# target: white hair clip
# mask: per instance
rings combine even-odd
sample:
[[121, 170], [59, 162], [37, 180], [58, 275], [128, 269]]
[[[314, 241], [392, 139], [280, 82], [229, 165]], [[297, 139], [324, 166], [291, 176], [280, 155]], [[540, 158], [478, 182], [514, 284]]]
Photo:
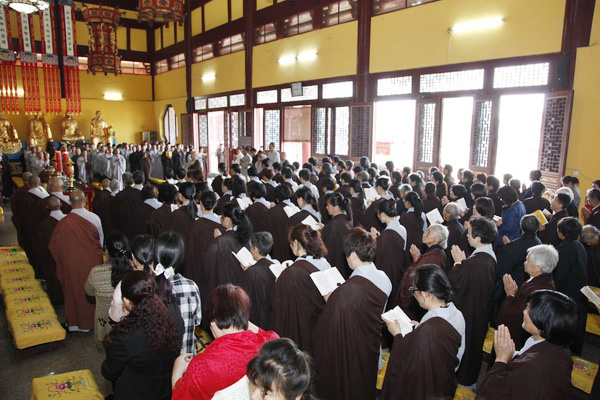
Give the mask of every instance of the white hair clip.
[[168, 279], [175, 274], [174, 271], [173, 267], [169, 267], [165, 269], [163, 265], [159, 263], [158, 263], [156, 267], [155, 268], [155, 276], [159, 276], [164, 273], [166, 279]]

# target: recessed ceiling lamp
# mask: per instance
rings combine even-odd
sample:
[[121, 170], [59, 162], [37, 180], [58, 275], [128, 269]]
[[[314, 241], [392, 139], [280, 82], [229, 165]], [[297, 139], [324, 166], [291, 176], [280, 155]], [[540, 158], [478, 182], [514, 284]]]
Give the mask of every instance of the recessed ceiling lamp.
[[494, 17], [496, 18], [491, 18], [480, 20], [459, 24], [449, 29], [450, 32], [457, 33], [470, 31], [490, 28], [495, 27], [502, 25], [506, 18], [498, 17]]
[[104, 98], [105, 100], [114, 101], [121, 101], [123, 98], [122, 94], [117, 92], [107, 92], [105, 93], [104, 94]]
[[216, 76], [216, 74], [214, 73], [210, 73], [203, 75], [201, 79], [206, 82], [207, 81], [211, 81], [215, 80]]
[[16, 11], [20, 13], [28, 14], [35, 13], [42, 11], [48, 8], [49, 4], [45, 1], [41, 0], [0, 0], [0, 6], [7, 6]]

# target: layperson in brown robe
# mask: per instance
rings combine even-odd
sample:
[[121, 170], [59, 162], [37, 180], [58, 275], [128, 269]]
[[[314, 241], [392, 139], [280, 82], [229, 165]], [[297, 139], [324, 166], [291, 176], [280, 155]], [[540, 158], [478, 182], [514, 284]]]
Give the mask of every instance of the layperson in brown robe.
[[586, 249], [588, 256], [587, 270], [588, 278], [588, 285], [593, 286], [600, 287], [600, 230], [592, 225], [585, 225], [580, 236], [580, 240], [586, 245]]
[[245, 211], [246, 216], [249, 218], [255, 232], [264, 232], [269, 230], [271, 224], [268, 219], [269, 211], [272, 205], [265, 199], [266, 193], [266, 189], [264, 184], [252, 181], [247, 184], [248, 191], [248, 195], [254, 203], [247, 207]]
[[318, 185], [321, 195], [318, 201], [318, 208], [321, 215], [321, 221], [323, 224], [327, 224], [331, 218], [331, 217], [326, 210], [326, 196], [334, 192], [335, 186], [335, 180], [331, 177], [324, 177], [321, 181], [322, 183], [320, 187]]
[[433, 224], [427, 230], [423, 236], [423, 243], [428, 247], [426, 252], [423, 255], [417, 246], [413, 244], [409, 251], [412, 262], [405, 270], [400, 283], [396, 302], [410, 318], [418, 320], [423, 316], [424, 312], [415, 299], [410, 290], [412, 286], [415, 271], [425, 265], [437, 265], [444, 270], [446, 263], [446, 258], [445, 247], [447, 246], [448, 232], [447, 228], [439, 224]]
[[543, 244], [549, 244], [558, 247], [560, 243], [560, 239], [557, 232], [557, 227], [560, 220], [568, 216], [566, 208], [571, 202], [571, 198], [567, 194], [562, 193], [555, 195], [551, 206], [554, 214], [547, 224], [541, 226], [538, 235]]
[[397, 305], [397, 298], [400, 285], [407, 264], [408, 256], [408, 252], [406, 248], [407, 233], [405, 228], [399, 224], [397, 211], [394, 199], [381, 201], [378, 208], [378, 218], [386, 227], [380, 232], [371, 227], [371, 233], [377, 240], [375, 264], [379, 269], [386, 273], [392, 284], [392, 290], [387, 303], [386, 310], [393, 308]]
[[215, 241], [215, 230], [218, 230], [221, 234], [225, 233], [225, 229], [221, 226], [221, 218], [212, 212], [217, 201], [216, 194], [210, 191], [207, 191], [195, 196], [199, 201], [198, 205], [200, 210], [199, 218], [190, 225], [185, 241], [184, 264], [182, 273], [186, 277], [193, 280], [199, 287], [202, 298], [207, 297], [209, 294], [204, 286], [205, 280], [205, 269], [202, 264], [204, 255], [207, 249]]
[[524, 267], [525, 271], [531, 278], [519, 287], [515, 281], [508, 273], [503, 276], [504, 288], [506, 295], [499, 312], [497, 320], [498, 325], [505, 325], [509, 330], [512, 338], [515, 344], [516, 348], [522, 348], [529, 335], [523, 328], [523, 312], [527, 305], [528, 296], [535, 291], [545, 289], [554, 290], [555, 287], [552, 276], [552, 272], [555, 268], [558, 262], [558, 253], [554, 247], [549, 245], [538, 245], [528, 249], [527, 256]]
[[218, 170], [219, 174], [214, 178], [211, 184], [211, 188], [212, 187], [214, 192], [216, 193], [221, 197], [222, 197], [224, 192], [222, 187], [224, 179], [228, 177], [226, 172], [227, 168], [225, 163], [219, 163], [218, 166]]
[[[241, 281], [243, 271], [232, 252], [236, 253], [243, 247], [247, 245], [249, 239], [252, 234], [252, 226], [248, 218], [236, 204], [232, 202], [225, 204], [221, 217], [221, 224], [226, 233], [220, 234], [220, 230], [216, 229], [214, 234], [216, 238], [209, 246], [204, 255], [202, 262], [203, 273], [205, 278], [201, 285], [206, 289], [201, 294], [202, 301], [217, 286], [224, 283], [231, 283], [235, 285], [239, 285]], [[202, 320], [203, 329], [209, 329], [208, 325], [209, 321]], [[201, 304], [205, 305], [204, 300]]]
[[24, 240], [23, 242], [22, 232], [18, 215], [18, 205], [25, 194], [29, 191], [29, 187], [27, 183], [29, 177], [33, 175], [29, 172], [24, 172], [22, 178], [25, 184], [21, 187], [15, 190], [13, 194], [10, 199], [11, 210], [12, 212], [11, 220], [17, 231], [17, 236], [19, 247], [23, 248]]
[[444, 224], [448, 229], [448, 239], [446, 251], [446, 262], [445, 271], [447, 272], [453, 267], [453, 261], [450, 252], [453, 246], [457, 245], [462, 248], [461, 244], [464, 240], [463, 238], [465, 231], [464, 225], [460, 223], [460, 209], [457, 203], [450, 202], [443, 208], [442, 216], [444, 220]]
[[152, 212], [146, 226], [146, 232], [156, 238], [163, 232], [169, 230], [172, 213], [178, 209], [176, 202], [178, 195], [178, 190], [177, 186], [166, 183], [162, 183], [158, 189], [158, 199], [163, 205]]
[[266, 191], [265, 199], [269, 202], [275, 202], [276, 200], [275, 194], [275, 190], [278, 185], [273, 179], [273, 172], [271, 168], [266, 168], [261, 171], [260, 178], [265, 187]]
[[337, 190], [337, 191], [347, 198], [351, 196], [349, 184], [352, 178], [349, 172], [345, 171], [339, 175], [340, 186]]
[[40, 177], [33, 175], [28, 178], [28, 184], [29, 190], [20, 198], [19, 202], [15, 204], [14, 213], [19, 222], [18, 224], [22, 240], [22, 246], [25, 251], [30, 262], [33, 266], [36, 273], [36, 277], [43, 278], [40, 269], [36, 262], [34, 246], [34, 236], [37, 226], [37, 220], [34, 219], [34, 212], [38, 202], [49, 196], [45, 189], [40, 186]]
[[61, 210], [61, 202], [57, 197], [49, 196], [46, 204], [48, 208], [49, 215], [41, 220], [36, 231], [35, 236], [34, 245], [36, 253], [36, 257], [42, 274], [45, 277], [47, 285], [47, 291], [52, 304], [55, 306], [60, 306], [64, 304], [64, 297], [62, 287], [58, 279], [56, 265], [49, 248], [50, 239], [59, 221], [63, 219], [66, 215]]
[[309, 274], [332, 267], [326, 260], [327, 250], [321, 238], [320, 232], [312, 230], [309, 226], [300, 224], [292, 228], [289, 234], [289, 240], [292, 250], [298, 257], [294, 263], [283, 271], [276, 281], [273, 291], [272, 298], [271, 329], [281, 336], [290, 338], [304, 351], [312, 353], [312, 341], [311, 336], [315, 325], [326, 303], [311, 278]]
[[353, 221], [353, 227], [362, 226], [365, 217], [366, 207], [366, 203], [364, 199], [362, 185], [360, 181], [356, 179], [351, 179], [349, 186], [350, 197], [347, 197], [350, 201], [352, 211]]
[[52, 177], [49, 182], [48, 187], [50, 194], [50, 196], [38, 201], [34, 209], [31, 217], [34, 224], [34, 229], [37, 229], [37, 224], [50, 214], [48, 203], [49, 199], [52, 197], [59, 199], [61, 206], [60, 208], [63, 214], [68, 214], [71, 210], [71, 206], [68, 201], [70, 200], [67, 195], [63, 194], [63, 181], [57, 177]]
[[112, 210], [112, 202], [117, 194], [119, 193], [120, 183], [114, 179], [110, 181], [109, 187], [111, 191], [109, 196], [106, 196], [102, 201], [100, 206], [100, 210], [98, 216], [100, 217], [103, 229], [104, 232], [108, 235], [114, 230]]
[[249, 242], [249, 249], [256, 263], [249, 267], [241, 266], [244, 270], [242, 275], [241, 286], [247, 293], [251, 300], [251, 304], [250, 321], [259, 327], [264, 330], [271, 330], [270, 325], [272, 306], [271, 304], [272, 294], [276, 278], [268, 267], [274, 263], [267, 256], [271, 250], [273, 243], [271, 234], [268, 232], [257, 232], [252, 235]]
[[442, 206], [441, 201], [436, 195], [436, 185], [432, 182], [428, 182], [425, 186], [425, 197], [423, 200], [423, 213], [427, 213], [435, 209], [441, 209]]
[[441, 199], [448, 196], [448, 186], [444, 180], [444, 176], [441, 172], [437, 171], [435, 171], [432, 175], [432, 183], [434, 183], [435, 187], [435, 194], [440, 201], [441, 203]]
[[[144, 177], [143, 172], [139, 171], [132, 173], [123, 173], [123, 181], [124, 189], [116, 195], [114, 199], [110, 202], [112, 222], [112, 229], [124, 232], [130, 241], [136, 236], [143, 233], [145, 227], [141, 224], [146, 214], [142, 208], [143, 202], [141, 191], [141, 186], [137, 185], [143, 185]], [[136, 187], [132, 186], [135, 181]]]
[[352, 228], [352, 214], [349, 200], [338, 193], [333, 193], [327, 196], [326, 209], [332, 218], [322, 230], [323, 239], [328, 251], [327, 259], [331, 265], [337, 268], [345, 279], [349, 277], [351, 272], [342, 248], [341, 244], [345, 233]]
[[492, 244], [496, 239], [497, 233], [496, 225], [492, 221], [482, 217], [472, 217], [469, 222], [468, 237], [470, 245], [476, 249], [468, 259], [464, 252], [456, 245], [452, 250], [452, 254], [455, 264], [448, 274], [453, 291], [452, 301], [463, 314], [466, 321], [466, 348], [465, 355], [457, 372], [458, 382], [465, 386], [470, 386], [476, 383], [482, 361], [482, 349], [488, 326], [490, 306], [490, 301], [494, 285], [496, 262], [496, 257], [493, 251]]
[[96, 192], [93, 199], [92, 204], [92, 210], [95, 214], [100, 215], [100, 211], [102, 203], [105, 198], [111, 194], [110, 185], [110, 179], [103, 179], [101, 183], [102, 185], [102, 190]]
[[400, 224], [406, 228], [407, 232], [407, 247], [410, 248], [414, 244], [417, 248], [421, 249], [422, 245], [422, 238], [427, 225], [423, 211], [423, 202], [417, 193], [413, 191], [406, 194], [403, 200], [403, 204], [406, 210], [406, 212], [400, 216]]
[[182, 238], [185, 241], [189, 228], [198, 216], [198, 207], [194, 199], [196, 194], [196, 190], [194, 184], [186, 181], [179, 186], [178, 201], [180, 205], [179, 209], [172, 212], [165, 229], [178, 233]]
[[386, 371], [381, 396], [382, 400], [453, 398], [456, 390], [457, 384], [455, 372], [461, 360], [465, 345], [465, 321], [463, 315], [450, 300], [451, 288], [448, 280], [442, 268], [432, 265], [426, 265], [416, 271], [413, 280], [413, 293], [419, 303], [427, 312], [412, 332], [402, 335], [399, 322], [384, 320], [389, 330], [395, 336]]
[[224, 179], [222, 185], [222, 189], [223, 195], [219, 199], [214, 209], [214, 213], [221, 215], [224, 205], [231, 201], [232, 201], [233, 197], [232, 193], [233, 183], [233, 179], [230, 177]]
[[56, 263], [58, 279], [63, 287], [64, 294], [66, 323], [70, 330], [89, 330], [94, 328], [94, 312], [95, 306], [85, 294], [84, 285], [92, 268], [103, 263], [102, 249], [103, 235], [100, 219], [94, 214], [84, 209], [85, 197], [82, 191], [76, 190], [69, 195], [73, 209], [70, 214], [61, 220], [56, 227], [50, 240], [49, 248]]
[[393, 195], [388, 191], [391, 183], [388, 177], [382, 177], [377, 179], [375, 186], [375, 189], [380, 198], [372, 202], [365, 211], [363, 220], [362, 221], [362, 227], [369, 231], [374, 228], [378, 231], [384, 230], [384, 224], [379, 220], [378, 213], [380, 203], [390, 200], [395, 202], [393, 199]]
[[388, 297], [392, 289], [392, 285], [386, 274], [374, 266], [376, 240], [361, 227], [350, 229], [344, 236], [343, 249], [350, 267], [353, 272], [347, 281], [325, 297], [327, 303], [314, 328], [312, 334], [314, 360], [317, 373], [315, 384], [315, 391], [317, 395], [330, 400], [355, 399], [374, 400], [376, 396], [376, 384], [381, 338], [382, 325], [381, 315], [384, 311]]
[[524, 317], [524, 328], [531, 336], [519, 351], [515, 353], [515, 345], [511, 338], [509, 330], [504, 326], [500, 326], [494, 337], [495, 361], [477, 391], [476, 399], [483, 400], [505, 399], [510, 400], [561, 400], [571, 398], [571, 374], [573, 363], [568, 347], [575, 335], [577, 320], [576, 306], [572, 299], [560, 293], [547, 290], [534, 291], [530, 296]]

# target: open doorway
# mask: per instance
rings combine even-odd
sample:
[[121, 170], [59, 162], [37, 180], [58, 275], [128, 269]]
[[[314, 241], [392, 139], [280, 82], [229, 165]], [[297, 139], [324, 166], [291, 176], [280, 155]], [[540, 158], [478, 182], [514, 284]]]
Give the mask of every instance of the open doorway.
[[209, 173], [218, 173], [218, 163], [217, 150], [221, 144], [224, 152], [225, 150], [225, 146], [224, 142], [225, 136], [225, 111], [213, 111], [208, 113], [208, 146], [209, 168]]
[[284, 107], [284, 137], [283, 150], [286, 159], [292, 162], [297, 161], [301, 163], [307, 162], [311, 154], [311, 106], [303, 106], [298, 106]]
[[416, 100], [394, 100], [392, 101], [381, 101], [375, 103], [374, 125], [373, 154], [373, 161], [379, 165], [384, 165], [386, 161], [392, 160], [397, 170], [405, 166], [413, 167], [413, 155], [414, 149]]

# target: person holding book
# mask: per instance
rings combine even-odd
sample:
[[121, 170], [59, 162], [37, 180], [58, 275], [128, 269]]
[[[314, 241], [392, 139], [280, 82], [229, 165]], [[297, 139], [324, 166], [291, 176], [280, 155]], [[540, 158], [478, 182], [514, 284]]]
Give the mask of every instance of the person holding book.
[[315, 385], [317, 396], [329, 400], [357, 399], [366, 400], [374, 400], [376, 396], [376, 385], [381, 336], [383, 325], [381, 317], [393, 286], [385, 273], [377, 269], [374, 263], [376, 248], [376, 241], [364, 228], [357, 227], [349, 230], [343, 237], [343, 250], [352, 271], [350, 278], [331, 293], [325, 296], [327, 303], [312, 333], [313, 354], [317, 373]]
[[567, 193], [556, 194], [551, 204], [553, 215], [547, 224], [541, 226], [538, 235], [542, 243], [553, 245], [554, 247], [558, 247], [561, 241], [558, 235], [557, 228], [558, 223], [564, 218], [568, 216], [567, 208], [571, 203], [571, 199]]
[[518, 194], [511, 186], [505, 186], [500, 188], [497, 193], [502, 203], [502, 212], [501, 219], [495, 221], [498, 228], [498, 236], [496, 242], [497, 246], [500, 247], [504, 245], [503, 240], [504, 235], [511, 240], [518, 238], [520, 234], [520, 223], [521, 219], [525, 213], [525, 207], [519, 199]]
[[442, 268], [435, 265], [425, 265], [415, 271], [411, 291], [421, 307], [428, 311], [419, 322], [413, 321], [415, 328], [411, 333], [402, 335], [399, 322], [384, 320], [394, 339], [381, 393], [381, 400], [453, 398], [457, 385], [455, 372], [458, 367], [465, 349], [465, 321], [463, 315], [450, 300], [452, 290], [449, 282]]
[[283, 337], [287, 337], [293, 340], [304, 351], [312, 353], [312, 344], [311, 335], [315, 324], [325, 305], [324, 299], [310, 277], [311, 273], [328, 270], [331, 266], [326, 258], [327, 250], [319, 232], [306, 225], [300, 224], [292, 228], [289, 233], [289, 241], [293, 252], [297, 257], [296, 261], [282, 272], [275, 284], [271, 300], [272, 308], [270, 323], [270, 327]]
[[341, 244], [345, 233], [352, 228], [352, 212], [349, 200], [339, 193], [335, 192], [327, 196], [326, 203], [327, 212], [330, 214], [331, 218], [322, 230], [323, 239], [328, 251], [327, 256], [329, 263], [338, 268], [343, 277], [347, 279], [351, 273], [344, 255]]
[[422, 245], [422, 237], [427, 228], [427, 223], [425, 215], [423, 211], [423, 203], [419, 195], [416, 192], [412, 191], [407, 193], [403, 199], [403, 204], [406, 212], [401, 215], [400, 220], [400, 224], [406, 228], [407, 232], [407, 248], [411, 248], [413, 244], [420, 249]]

